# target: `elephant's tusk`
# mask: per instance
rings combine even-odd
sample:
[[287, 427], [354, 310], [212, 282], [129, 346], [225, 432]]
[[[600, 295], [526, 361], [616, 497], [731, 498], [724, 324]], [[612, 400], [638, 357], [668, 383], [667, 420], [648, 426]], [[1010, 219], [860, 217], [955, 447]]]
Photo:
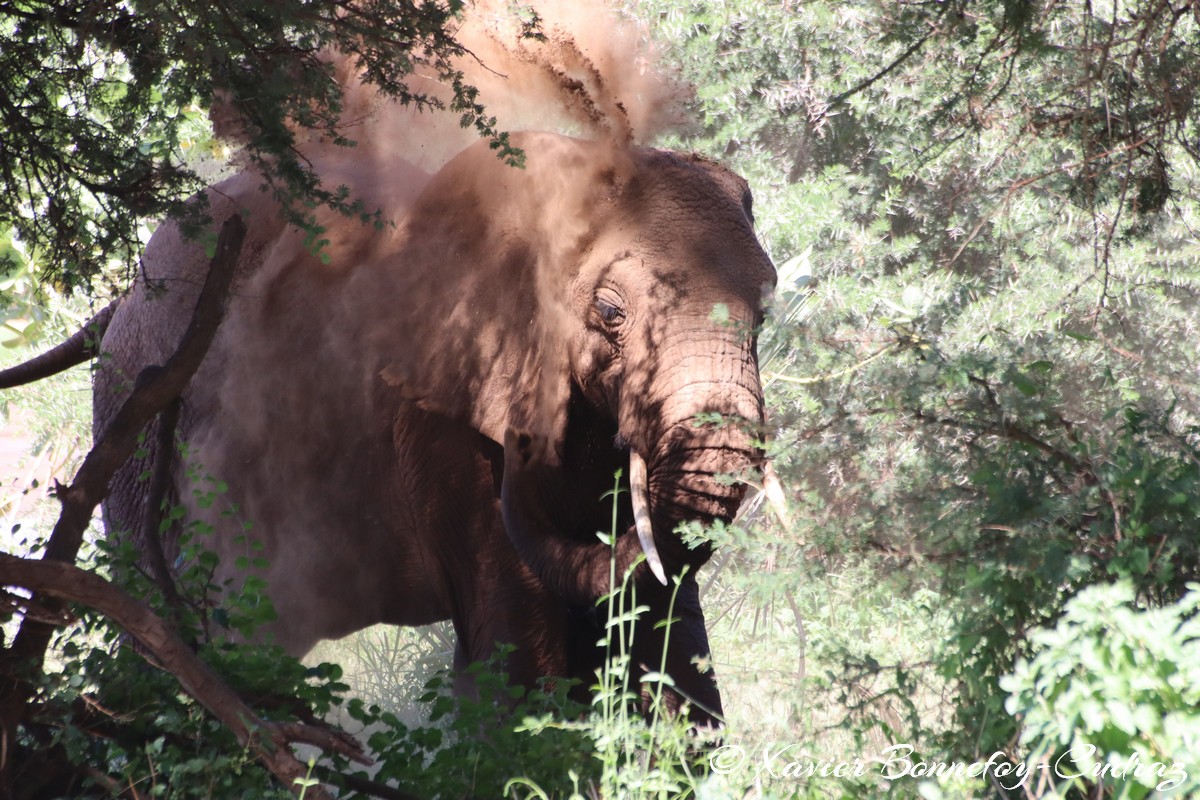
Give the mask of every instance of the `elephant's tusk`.
[[654, 542], [653, 533], [649, 510], [647, 468], [644, 460], [636, 450], [630, 449], [630, 479], [632, 503], [636, 527], [640, 543], [651, 571], [663, 586], [668, 585], [665, 572]]
[[763, 488], [766, 497], [782, 524], [787, 528], [791, 529], [791, 521], [782, 484], [771, 463], [766, 461], [762, 466]]

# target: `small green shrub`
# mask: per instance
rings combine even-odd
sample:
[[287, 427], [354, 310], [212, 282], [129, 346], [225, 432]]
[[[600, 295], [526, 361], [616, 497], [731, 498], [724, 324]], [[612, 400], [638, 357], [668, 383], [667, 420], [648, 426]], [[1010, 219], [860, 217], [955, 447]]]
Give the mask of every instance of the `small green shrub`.
[[[510, 779], [519, 775], [541, 786], [557, 798], [572, 792], [575, 780], [591, 783], [597, 774], [596, 763], [591, 757], [593, 745], [586, 733], [563, 726], [535, 735], [521, 724], [526, 718], [569, 719], [578, 718], [587, 710], [568, 699], [569, 685], [563, 681], [547, 681], [534, 692], [509, 684], [502, 666], [509, 651], [502, 648], [491, 660], [466, 668], [474, 689], [474, 697], [455, 696], [452, 691], [455, 678], [445, 671], [428, 681], [425, 692], [418, 700], [428, 713], [428, 724], [408, 725], [391, 712], [354, 698], [347, 702], [347, 713], [366, 728], [368, 745], [379, 767], [374, 779], [392, 782], [428, 800], [504, 796]], [[350, 798], [370, 795], [347, 794]]]
[[1035, 654], [1018, 661], [1012, 673], [1000, 681], [1009, 696], [1005, 708], [1021, 721], [1020, 743], [1030, 751], [1029, 763], [1046, 765], [1055, 782], [1053, 797], [1064, 797], [1072, 788], [1093, 796], [1102, 786], [1106, 797], [1139, 800], [1155, 791], [1189, 797], [1200, 791], [1200, 584], [1192, 584], [1181, 602], [1160, 608], [1138, 608], [1131, 583], [1126, 582], [1088, 587], [1070, 600], [1056, 625], [1037, 629], [1028, 635]]

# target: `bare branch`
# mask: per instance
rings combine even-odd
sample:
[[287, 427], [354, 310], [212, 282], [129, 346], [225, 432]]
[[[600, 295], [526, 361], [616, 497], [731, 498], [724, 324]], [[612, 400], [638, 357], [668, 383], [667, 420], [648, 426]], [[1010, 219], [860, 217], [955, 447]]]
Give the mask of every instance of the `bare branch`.
[[178, 624], [183, 601], [178, 592], [166, 559], [159, 528], [162, 520], [162, 507], [170, 483], [171, 469], [175, 447], [174, 440], [182, 403], [180, 398], [176, 396], [159, 415], [156, 440], [155, 457], [147, 499], [145, 503], [141, 539], [143, 551], [149, 563], [153, 577], [166, 602], [174, 621]]
[[851, 88], [840, 93], [829, 100], [827, 106], [832, 107], [843, 102], [852, 96], [868, 88], [889, 74], [900, 66], [919, 50], [932, 36], [940, 30], [937, 25], [945, 11], [947, 4], [942, 4], [939, 8], [935, 19], [928, 32], [910, 45], [906, 50], [885, 67], [871, 76]]

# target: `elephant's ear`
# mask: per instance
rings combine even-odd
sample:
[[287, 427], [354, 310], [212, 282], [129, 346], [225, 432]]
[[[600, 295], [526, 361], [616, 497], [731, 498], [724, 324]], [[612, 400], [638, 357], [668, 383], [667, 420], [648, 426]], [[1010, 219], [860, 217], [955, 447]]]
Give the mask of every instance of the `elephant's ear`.
[[375, 314], [382, 321], [371, 343], [378, 374], [394, 394], [427, 410], [465, 421], [501, 446], [509, 430], [524, 432], [550, 449], [537, 455], [553, 464], [565, 439], [570, 385], [569, 343], [575, 326], [567, 303], [579, 260], [593, 234], [595, 212], [585, 213], [586, 198], [578, 185], [592, 186], [595, 160], [594, 145], [549, 135], [525, 134], [513, 140], [529, 154], [525, 170], [505, 166], [488, 147], [474, 147], [455, 158], [431, 180], [405, 223], [403, 251], [376, 266], [364, 279], [352, 307], [358, 315], [378, 295], [396, 306]]
[[[464, 422], [502, 446], [509, 432], [525, 435], [538, 444], [531, 456], [546, 464], [557, 465], [565, 441], [570, 390], [569, 357], [560, 327], [539, 311], [528, 317], [525, 325], [515, 326], [509, 321], [522, 307], [514, 301], [481, 316], [472, 329], [454, 328], [450, 334], [413, 331], [409, 336], [389, 337], [378, 374], [392, 395], [424, 410]], [[423, 340], [439, 343], [437, 351], [415, 356], [412, 348], [402, 348], [395, 344]], [[482, 307], [483, 298], [469, 300], [471, 306]], [[501, 296], [510, 293], [502, 290], [494, 294]]]

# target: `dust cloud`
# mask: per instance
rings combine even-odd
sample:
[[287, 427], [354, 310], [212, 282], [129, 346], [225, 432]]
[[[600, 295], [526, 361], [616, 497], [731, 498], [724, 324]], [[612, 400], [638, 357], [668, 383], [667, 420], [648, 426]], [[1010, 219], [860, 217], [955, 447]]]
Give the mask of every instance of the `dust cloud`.
[[[688, 92], [685, 83], [663, 64], [644, 24], [599, 0], [539, 0], [527, 5], [495, 0], [486, 0], [468, 5], [455, 36], [468, 53], [454, 64], [479, 92], [479, 99], [501, 131], [538, 130], [556, 132], [610, 143], [617, 147], [650, 143], [655, 136], [685, 123], [681, 102]], [[478, 138], [476, 131], [462, 128], [455, 112], [420, 110], [381, 97], [375, 88], [358, 80], [352, 60], [339, 54], [332, 58], [343, 90], [345, 135], [357, 143], [351, 158], [387, 162], [400, 158], [425, 172], [434, 172]], [[427, 70], [420, 70], [408, 80], [409, 88], [449, 105], [451, 90]], [[301, 148], [313, 160], [340, 160], [336, 146], [315, 138]], [[540, 19], [540, 40], [521, 36], [522, 24], [531, 9]]]
[[[327, 188], [347, 187], [352, 198], [381, 213], [378, 226], [324, 207], [313, 210], [319, 242], [289, 224], [252, 169], [208, 189], [212, 219], [243, 213], [249, 228], [225, 320], [186, 396], [179, 434], [189, 443], [188, 464], [177, 467], [176, 490], [195, 518], [212, 529], [224, 572], [213, 583], [237, 579], [237, 556], [255, 557], [250, 541], [261, 541], [269, 566], [262, 568], [281, 621], [274, 632], [293, 653], [376, 621], [418, 625], [449, 616], [442, 570], [429, 569], [442, 542], [422, 531], [461, 529], [444, 522], [474, 509], [490, 515], [495, 476], [479, 464], [477, 430], [500, 444], [511, 420], [547, 440], [566, 423], [570, 337], [578, 327], [567, 306], [574, 273], [626, 186], [649, 158], [632, 147], [684, 121], [677, 101], [687, 93], [663, 66], [644, 27], [597, 0], [536, 0], [544, 40], [521, 39], [522, 21], [503, 0], [484, 0], [468, 7], [456, 35], [467, 52], [457, 65], [501, 131], [549, 131], [513, 137], [527, 154], [524, 171], [503, 165], [470, 128], [462, 129], [454, 112], [424, 112], [389, 101], [360, 79], [351, 58], [331, 57], [344, 92], [344, 135], [357, 143], [348, 149], [314, 136], [297, 144]], [[97, 385], [97, 423], [146, 364], [162, 363], [182, 336], [210, 261], [201, 245], [165, 223], [145, 249], [142, 273], [170, 288], [166, 293], [140, 280], [109, 330], [104, 373]], [[133, 528], [141, 515], [140, 461], [124, 464], [105, 513]], [[448, 102], [451, 90], [429, 74], [417, 74], [410, 87]], [[485, 495], [476, 503], [437, 483], [446, 475]], [[427, 437], [401, 449], [395, 442], [398, 419]], [[442, 443], [436, 416], [472, 424], [449, 429]]]
[[[537, 408], [521, 424], [554, 427], [566, 416], [567, 332], [574, 330], [567, 289], [604, 211], [638, 167], [637, 146], [682, 123], [683, 85], [664, 68], [643, 26], [596, 0], [535, 2], [543, 40], [521, 39], [522, 20], [501, 0], [470, 4], [455, 36], [468, 52], [457, 65], [500, 131], [548, 131], [590, 140], [580, 143], [544, 134], [514, 135], [527, 160], [520, 173], [483, 147], [454, 158], [480, 141], [477, 131], [459, 127], [457, 113], [422, 111], [390, 101], [359, 79], [352, 59], [332, 57], [343, 90], [343, 135], [357, 144], [346, 148], [314, 136], [298, 145], [328, 189], [344, 186], [368, 209], [378, 209], [385, 224], [374, 227], [325, 207], [312, 212], [322, 232], [319, 255], [301, 232], [288, 227], [249, 172], [211, 189], [214, 216], [250, 208], [252, 234], [243, 253], [244, 266], [228, 315], [188, 397], [193, 453], [207, 471], [228, 478], [239, 520], [252, 521], [273, 559], [267, 578], [282, 619], [304, 620], [320, 639], [380, 620], [416, 623], [401, 612], [378, 607], [426, 555], [396, 551], [394, 569], [370, 580], [353, 554], [422, 547], [419, 537], [395, 537], [387, 515], [364, 516], [402, 485], [387, 425], [398, 397], [450, 419], [464, 419], [500, 443], [512, 408]], [[177, 237], [164, 237], [147, 253], [148, 271], [204, 269], [203, 253]], [[428, 73], [412, 76], [410, 88], [448, 102], [451, 90]], [[195, 511], [218, 530], [232, 525], [215, 506]], [[353, 587], [339, 607], [330, 594], [306, 590], [313, 585]], [[529, 385], [508, 386], [504, 375], [532, 373]], [[523, 313], [537, 319], [526, 326], [509, 323]], [[311, 642], [297, 637], [289, 646], [301, 652]]]

